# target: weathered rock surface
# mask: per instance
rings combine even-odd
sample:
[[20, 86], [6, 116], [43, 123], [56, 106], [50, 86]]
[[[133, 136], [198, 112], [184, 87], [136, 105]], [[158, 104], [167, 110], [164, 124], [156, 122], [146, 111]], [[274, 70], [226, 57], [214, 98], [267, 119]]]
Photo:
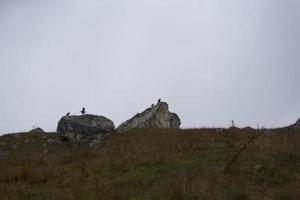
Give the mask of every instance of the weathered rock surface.
[[36, 129], [32, 129], [32, 130], [28, 132], [33, 133], [41, 134], [45, 133], [43, 129], [41, 128], [34, 128]]
[[105, 134], [110, 132], [114, 130], [115, 127], [113, 121], [105, 117], [101, 116], [94, 115], [88, 114], [84, 114], [86, 115], [74, 116], [76, 115], [70, 116], [65, 116], [60, 119], [58, 123], [57, 132], [61, 134], [63, 134], [71, 138], [78, 139], [80, 140], [83, 137], [87, 136], [92, 137], [97, 135], [98, 134]]
[[117, 130], [119, 132], [125, 132], [130, 130], [134, 128], [179, 128], [181, 124], [181, 123], [180, 119], [176, 113], [173, 113], [169, 112], [169, 107], [167, 103], [165, 102], [161, 102], [156, 105], [147, 109], [141, 113], [136, 114], [135, 116], [120, 125]]

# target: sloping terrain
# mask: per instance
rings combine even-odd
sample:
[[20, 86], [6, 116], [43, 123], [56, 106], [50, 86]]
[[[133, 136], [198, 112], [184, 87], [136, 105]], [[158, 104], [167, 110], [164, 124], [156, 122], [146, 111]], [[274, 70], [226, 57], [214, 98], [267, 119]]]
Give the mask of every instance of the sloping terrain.
[[275, 130], [271, 131], [244, 129], [201, 129], [187, 130], [165, 129], [137, 129], [124, 134], [116, 134], [107, 138], [101, 148], [90, 147], [89, 143], [68, 141], [54, 133], [43, 134], [25, 133], [7, 135], [0, 137], [0, 199], [135, 199], [245, 199], [300, 199], [300, 133], [295, 130]]

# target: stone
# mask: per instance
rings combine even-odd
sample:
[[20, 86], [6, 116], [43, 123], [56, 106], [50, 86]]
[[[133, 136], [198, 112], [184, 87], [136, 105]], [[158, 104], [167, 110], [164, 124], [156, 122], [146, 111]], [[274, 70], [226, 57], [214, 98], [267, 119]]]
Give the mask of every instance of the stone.
[[32, 129], [32, 130], [28, 132], [30, 133], [43, 134], [45, 133], [43, 129], [41, 128], [34, 128], [36, 129]]
[[17, 144], [12, 144], [14, 145], [11, 145], [12, 150], [13, 149], [17, 149], [18, 148]]
[[92, 137], [98, 134], [107, 134], [113, 131], [115, 128], [113, 121], [103, 116], [92, 115], [90, 114], [87, 114], [78, 116], [74, 115], [70, 116], [65, 116], [60, 119], [58, 123], [57, 130], [58, 133], [66, 136], [73, 139], [79, 140], [84, 137]]
[[135, 128], [179, 128], [181, 124], [181, 121], [177, 114], [169, 112], [169, 107], [167, 103], [165, 102], [158, 102], [155, 106], [148, 108], [144, 111], [141, 113], [139, 113], [134, 116], [130, 119], [123, 123], [118, 127], [117, 132], [125, 132]]

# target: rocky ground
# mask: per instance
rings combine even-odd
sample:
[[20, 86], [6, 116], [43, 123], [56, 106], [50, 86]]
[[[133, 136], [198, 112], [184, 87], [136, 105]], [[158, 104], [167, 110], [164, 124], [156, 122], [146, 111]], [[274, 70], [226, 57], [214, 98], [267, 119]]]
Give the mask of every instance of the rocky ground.
[[91, 141], [71, 139], [56, 133], [44, 133], [40, 130], [24, 133], [0, 136], [0, 199], [161, 199], [273, 199], [300, 199], [300, 133], [299, 129], [290, 128], [274, 130], [261, 130], [230, 128], [232, 129], [199, 129], [191, 130], [169, 129], [135, 129], [125, 133], [115, 133], [110, 136]]

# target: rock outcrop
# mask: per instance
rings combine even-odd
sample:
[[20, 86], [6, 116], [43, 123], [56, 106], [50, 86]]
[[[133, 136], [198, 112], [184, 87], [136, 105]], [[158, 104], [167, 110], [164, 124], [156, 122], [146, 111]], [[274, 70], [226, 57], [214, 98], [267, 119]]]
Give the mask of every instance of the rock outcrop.
[[136, 114], [135, 116], [120, 125], [117, 130], [119, 132], [125, 132], [135, 128], [179, 128], [181, 124], [181, 123], [180, 119], [177, 114], [169, 112], [169, 107], [167, 103], [165, 102], [159, 102], [158, 104], [152, 107], [148, 108], [144, 111], [141, 113]]
[[113, 121], [105, 117], [101, 116], [93, 115], [89, 114], [85, 114], [85, 115], [76, 116], [76, 115], [69, 116], [65, 116], [60, 119], [58, 123], [57, 132], [61, 134], [65, 135], [73, 139], [75, 139], [79, 140], [84, 137], [95, 137], [99, 134], [106, 134], [114, 130], [115, 127]]
[[37, 128], [33, 129], [29, 131], [30, 133], [43, 134], [45, 133], [43, 129], [41, 128]]

